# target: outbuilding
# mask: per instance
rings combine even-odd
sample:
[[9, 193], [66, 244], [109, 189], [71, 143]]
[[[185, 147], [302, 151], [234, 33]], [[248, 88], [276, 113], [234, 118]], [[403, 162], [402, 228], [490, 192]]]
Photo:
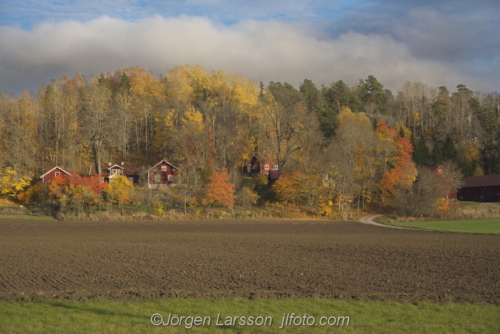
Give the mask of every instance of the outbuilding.
[[496, 175], [476, 176], [468, 177], [464, 179], [464, 186], [458, 190], [458, 200], [463, 201], [486, 202], [500, 202], [500, 174], [494, 174]]

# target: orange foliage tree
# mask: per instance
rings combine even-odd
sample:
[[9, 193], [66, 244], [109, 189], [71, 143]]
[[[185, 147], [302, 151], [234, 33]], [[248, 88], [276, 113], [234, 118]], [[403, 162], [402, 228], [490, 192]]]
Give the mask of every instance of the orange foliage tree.
[[107, 188], [108, 184], [98, 181], [102, 178], [98, 176], [94, 178], [84, 177], [72, 176], [67, 178], [57, 177], [52, 179], [48, 187], [49, 195], [61, 209], [67, 209], [79, 211], [82, 210], [87, 211], [91, 208], [93, 208], [100, 204], [103, 198], [103, 193]]
[[379, 137], [389, 138], [392, 137], [392, 141], [396, 148], [397, 153], [394, 158], [389, 161], [389, 165], [393, 165], [393, 167], [385, 171], [379, 183], [379, 187], [382, 192], [382, 196], [386, 198], [396, 195], [398, 188], [407, 189], [411, 187], [416, 179], [418, 173], [415, 165], [412, 160], [411, 155], [413, 151], [413, 147], [409, 139], [397, 135], [395, 131], [391, 129], [389, 129], [385, 123], [379, 121], [377, 125], [377, 132], [385, 135]]
[[235, 201], [234, 184], [228, 182], [230, 177], [226, 169], [219, 172], [214, 172], [210, 177], [210, 181], [207, 185], [207, 192], [205, 202], [211, 205], [217, 203], [221, 205], [229, 208], [233, 208]]
[[281, 174], [279, 179], [273, 186], [273, 190], [277, 199], [284, 202], [296, 204], [300, 203], [305, 201], [308, 194], [308, 190], [306, 186], [306, 181], [307, 177], [306, 175], [295, 170], [290, 171], [286, 171]]

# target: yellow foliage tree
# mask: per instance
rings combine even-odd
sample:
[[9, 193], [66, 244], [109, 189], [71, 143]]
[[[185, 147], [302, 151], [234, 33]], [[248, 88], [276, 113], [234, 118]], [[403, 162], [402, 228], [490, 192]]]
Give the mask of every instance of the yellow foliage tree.
[[111, 180], [106, 192], [110, 201], [113, 203], [117, 203], [120, 209], [123, 210], [123, 205], [129, 203], [131, 199], [131, 191], [133, 188], [133, 184], [125, 176], [121, 175], [115, 175]]
[[11, 167], [6, 167], [1, 170], [0, 175], [0, 192], [1, 194], [14, 196], [23, 190], [30, 185], [33, 175], [19, 176], [17, 172]]

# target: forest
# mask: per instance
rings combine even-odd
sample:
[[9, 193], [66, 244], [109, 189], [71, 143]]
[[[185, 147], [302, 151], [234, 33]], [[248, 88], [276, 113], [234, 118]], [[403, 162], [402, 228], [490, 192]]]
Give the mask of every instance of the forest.
[[[64, 76], [40, 87], [36, 93], [25, 92], [19, 97], [0, 92], [0, 157], [1, 165], [0, 186], [2, 194], [18, 197], [46, 171], [57, 165], [87, 176], [90, 165], [98, 167], [109, 161], [120, 161], [150, 167], [165, 156], [179, 168], [179, 191], [185, 204], [195, 205], [206, 200], [214, 176], [224, 172], [238, 203], [278, 202], [291, 207], [300, 207], [313, 213], [325, 215], [336, 213], [346, 217], [352, 209], [390, 207], [407, 214], [425, 214], [448, 205], [448, 193], [459, 186], [464, 176], [500, 174], [499, 125], [500, 97], [498, 93], [473, 92], [461, 83], [452, 92], [446, 87], [431, 87], [421, 82], [407, 82], [396, 92], [388, 91], [372, 74], [352, 86], [340, 81], [320, 86], [305, 78], [298, 88], [285, 82], [255, 83], [240, 75], [206, 70], [199, 66], [179, 66], [158, 77], [138, 65], [87, 78], [83, 75]], [[280, 178], [267, 193], [257, 191], [255, 184], [245, 181], [242, 171], [255, 152], [267, 152], [279, 166]], [[437, 182], [425, 166], [444, 165], [444, 181]]]

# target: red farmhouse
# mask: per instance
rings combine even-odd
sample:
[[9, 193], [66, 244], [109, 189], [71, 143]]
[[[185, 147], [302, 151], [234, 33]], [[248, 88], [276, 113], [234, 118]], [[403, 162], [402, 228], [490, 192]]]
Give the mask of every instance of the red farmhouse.
[[168, 162], [166, 158], [162, 160], [147, 171], [148, 179], [148, 187], [153, 188], [160, 186], [170, 186], [178, 184], [177, 175], [178, 177], [178, 168]]
[[51, 182], [50, 181], [56, 177], [66, 178], [72, 176], [79, 176], [77, 173], [69, 171], [62, 166], [56, 166], [41, 176], [40, 179], [41, 179], [43, 184], [47, 184]]

